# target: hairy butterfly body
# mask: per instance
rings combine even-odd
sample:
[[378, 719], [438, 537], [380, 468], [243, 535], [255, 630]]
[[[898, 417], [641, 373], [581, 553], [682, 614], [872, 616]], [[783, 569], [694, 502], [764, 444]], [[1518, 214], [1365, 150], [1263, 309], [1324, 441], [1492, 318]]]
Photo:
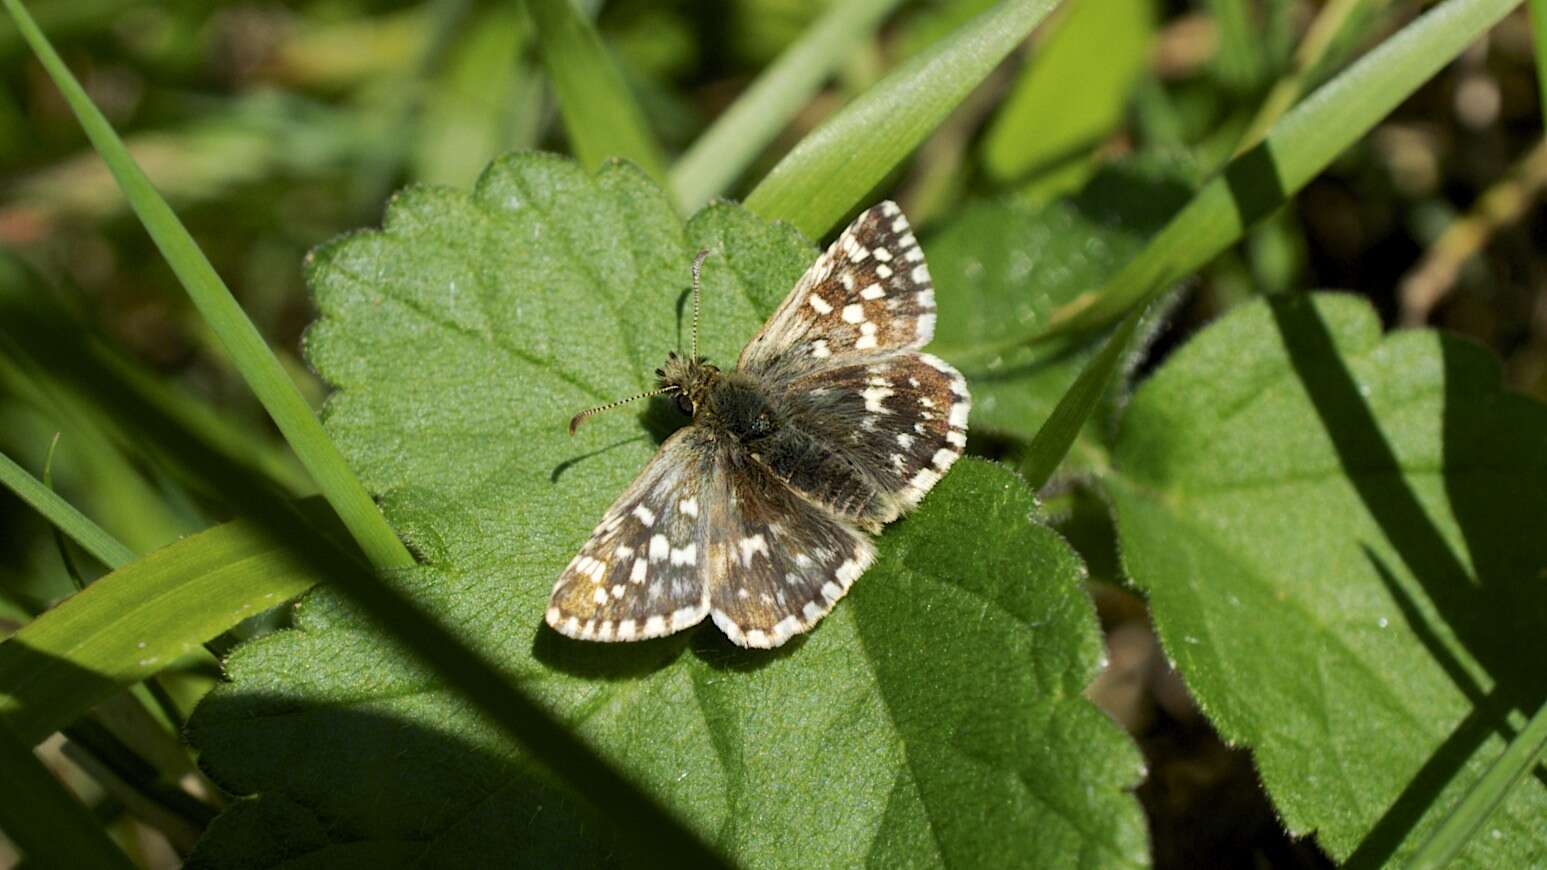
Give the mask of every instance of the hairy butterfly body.
[[[933, 337], [935, 298], [922, 251], [896, 204], [884, 202], [861, 214], [804, 275], [742, 353], [735, 371], [723, 372], [697, 356], [698, 272], [704, 253], [694, 263], [694, 352], [690, 358], [670, 354], [653, 395], [671, 395], [693, 422], [670, 437], [626, 492], [613, 505], [554, 586], [546, 621], [562, 634], [586, 640], [625, 641], [662, 636], [711, 618], [735, 643], [772, 648], [809, 629], [826, 614], [870, 564], [875, 553], [871, 535], [918, 503], [964, 450], [970, 398], [963, 377], [944, 361], [918, 350]], [[570, 428], [589, 415], [622, 402], [578, 414]]]

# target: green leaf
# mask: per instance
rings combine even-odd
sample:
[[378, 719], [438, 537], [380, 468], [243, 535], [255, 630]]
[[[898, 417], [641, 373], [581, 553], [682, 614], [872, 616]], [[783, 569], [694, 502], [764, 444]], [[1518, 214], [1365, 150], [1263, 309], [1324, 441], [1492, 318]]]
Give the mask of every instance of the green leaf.
[[[955, 364], [968, 378], [974, 397], [972, 423], [980, 430], [1029, 439], [1035, 435], [1101, 344], [1102, 335], [1044, 338], [1054, 309], [1113, 274], [1186, 199], [1189, 191], [1182, 166], [1148, 157], [1102, 167], [1079, 194], [1038, 207], [1012, 197], [982, 202], [963, 208], [923, 241], [941, 301], [934, 351]], [[1076, 443], [1073, 462], [1084, 467], [1101, 461], [1099, 421]]]
[[173, 660], [200, 649], [200, 644], [248, 618], [300, 594], [315, 582], [315, 574], [304, 570], [280, 545], [248, 523], [226, 524], [179, 541], [121, 567], [39, 616], [0, 644], [0, 721], [30, 743], [36, 743], [108, 697], [165, 669]]
[[[1375, 311], [1351, 296], [1321, 295], [1242, 305], [1182, 348], [1133, 395], [1114, 454], [1117, 471], [1108, 477], [1126, 571], [1149, 594], [1156, 629], [1199, 703], [1223, 735], [1252, 749], [1264, 782], [1291, 832], [1312, 832], [1335, 859], [1362, 866], [1399, 865], [1467, 791], [1546, 696], [1539, 642], [1547, 628], [1547, 538], [1538, 533], [1547, 505], [1547, 407], [1501, 390], [1497, 361], [1475, 345], [1430, 331], [1405, 331], [1383, 338]], [[1469, 866], [1524, 866], [1539, 862], [1547, 847], [1547, 790], [1533, 783], [1512, 793], [1462, 855]]]
[[1078, 0], [1070, 4], [996, 113], [983, 139], [983, 164], [989, 175], [1002, 182], [1040, 176], [1035, 189], [1040, 198], [1079, 187], [1093, 169], [1091, 154], [1123, 119], [1132, 85], [1144, 69], [1155, 26], [1153, 0]]
[[[1141, 772], [1134, 746], [1080, 694], [1100, 662], [1101, 645], [1076, 556], [1052, 531], [1030, 521], [1032, 494], [1013, 474], [973, 460], [958, 464], [913, 516], [882, 535], [880, 560], [812, 634], [772, 654], [735, 649], [711, 626], [660, 641], [611, 645], [567, 641], [541, 624], [554, 577], [678, 419], [661, 406], [597, 417], [571, 439], [565, 424], [576, 409], [640, 389], [668, 350], [687, 344], [679, 326], [693, 251], [706, 246], [703, 345], [725, 365], [815, 257], [811, 243], [734, 205], [714, 205], [683, 226], [666, 195], [628, 165], [612, 165], [593, 178], [568, 161], [534, 153], [498, 160], [471, 194], [413, 188], [395, 200], [381, 232], [357, 234], [317, 253], [309, 276], [323, 316], [307, 337], [309, 359], [339, 390], [328, 404], [327, 425], [428, 563], [401, 576], [416, 598], [619, 767], [738, 865], [922, 861], [1144, 864], [1144, 822], [1128, 790]], [[244, 646], [228, 661], [232, 684], [214, 691], [193, 717], [189, 733], [214, 779], [246, 799], [212, 828], [196, 859], [220, 865], [256, 843], [340, 863], [400, 854], [405, 842], [430, 859], [473, 864], [599, 860], [618, 846], [606, 829], [442, 684], [410, 664], [334, 593], [317, 591], [298, 608], [297, 628]]]
[[575, 7], [573, 0], [526, 0], [525, 5], [536, 28], [536, 41], [544, 67], [552, 81], [571, 148], [584, 165], [594, 170], [610, 157], [631, 160], [655, 178], [664, 178], [665, 164], [658, 145], [613, 58], [590, 21]]
[[1105, 326], [1209, 261], [1240, 238], [1245, 228], [1274, 212], [1334, 159], [1517, 4], [1520, 0], [1446, 0], [1398, 32], [1286, 114], [1260, 144], [1235, 158], [1122, 269], [1101, 287], [1089, 290], [1062, 306], [1052, 317], [1058, 331], [1079, 332]]
[[213, 332], [231, 356], [233, 362], [362, 549], [377, 566], [405, 565], [413, 561], [322, 429], [302, 395], [181, 222], [125, 148], [123, 143], [18, 0], [0, 0], [64, 97], [142, 223]]
[[1524, 729], [1517, 734], [1506, 749], [1422, 847], [1415, 853], [1409, 866], [1417, 870], [1437, 870], [1450, 864], [1503, 800], [1529, 773], [1538, 768], [1539, 761], [1547, 750], [1547, 703], [1543, 703]]
[[909, 60], [806, 137], [762, 180], [747, 198], [746, 206], [763, 217], [787, 220], [807, 234], [820, 235], [830, 229], [889, 174], [1021, 42], [1058, 2], [1054, 0], [1003, 0], [937, 44]]

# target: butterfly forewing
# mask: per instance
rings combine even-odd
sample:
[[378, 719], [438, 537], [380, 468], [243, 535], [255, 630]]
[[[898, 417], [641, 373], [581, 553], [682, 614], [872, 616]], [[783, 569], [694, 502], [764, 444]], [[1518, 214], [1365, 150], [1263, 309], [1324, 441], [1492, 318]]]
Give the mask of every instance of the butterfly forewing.
[[709, 610], [709, 595], [702, 568], [711, 521], [709, 506], [725, 500], [713, 453], [704, 430], [689, 426], [669, 438], [627, 491], [615, 502], [555, 584], [546, 617], [550, 626], [566, 635], [587, 640], [624, 641], [662, 636], [700, 622]]
[[866, 354], [923, 347], [933, 335], [936, 311], [932, 284], [922, 251], [905, 217], [894, 203], [886, 201], [862, 213], [817, 260], [740, 355], [738, 370], [778, 377], [781, 372], [854, 354]]

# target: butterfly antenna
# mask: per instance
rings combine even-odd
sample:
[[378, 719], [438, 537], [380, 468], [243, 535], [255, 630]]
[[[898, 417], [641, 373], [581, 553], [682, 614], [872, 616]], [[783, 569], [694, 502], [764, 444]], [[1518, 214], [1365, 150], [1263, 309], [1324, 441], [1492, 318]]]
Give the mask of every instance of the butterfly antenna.
[[696, 255], [691, 267], [693, 300], [692, 351], [691, 359], [695, 360], [699, 359], [699, 328], [701, 307], [700, 296], [700, 274], [702, 264], [711, 252], [707, 249], [701, 249]]
[[574, 435], [581, 423], [587, 418], [616, 408], [641, 399], [650, 398], [670, 392], [672, 388], [662, 388], [644, 392], [631, 397], [611, 402], [585, 410], [575, 415], [569, 423], [569, 434]]

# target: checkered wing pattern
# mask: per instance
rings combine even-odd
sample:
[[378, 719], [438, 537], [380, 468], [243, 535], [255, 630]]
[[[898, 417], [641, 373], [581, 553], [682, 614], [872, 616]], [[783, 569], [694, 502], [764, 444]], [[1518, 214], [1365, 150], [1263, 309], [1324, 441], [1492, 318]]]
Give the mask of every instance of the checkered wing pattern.
[[866, 355], [892, 350], [921, 348], [932, 338], [936, 314], [933, 289], [923, 252], [897, 204], [886, 200], [861, 214], [817, 260], [739, 357], [738, 370], [775, 378], [788, 369], [856, 354]]
[[710, 439], [704, 431], [690, 425], [669, 438], [627, 491], [615, 502], [555, 584], [546, 615], [547, 624], [566, 636], [589, 640], [626, 641], [662, 636], [701, 622], [709, 610], [709, 591], [704, 568], [710, 523], [710, 506], [726, 500]]
[[810, 628], [826, 615], [872, 561], [875, 550], [869, 537], [850, 524], [792, 491], [749, 455], [729, 453], [723, 459], [733, 466], [723, 478], [730, 482], [731, 496], [711, 522], [709, 556], [711, 606], [714, 622], [738, 645], [761, 648], [776, 647]]
[[766, 450], [759, 453], [774, 475], [808, 498], [874, 531], [913, 508], [964, 452], [971, 399], [963, 376], [947, 363], [929, 354], [909, 351], [869, 357], [846, 357], [838, 364], [815, 369], [789, 382], [780, 401], [789, 419], [783, 438], [801, 447]]

